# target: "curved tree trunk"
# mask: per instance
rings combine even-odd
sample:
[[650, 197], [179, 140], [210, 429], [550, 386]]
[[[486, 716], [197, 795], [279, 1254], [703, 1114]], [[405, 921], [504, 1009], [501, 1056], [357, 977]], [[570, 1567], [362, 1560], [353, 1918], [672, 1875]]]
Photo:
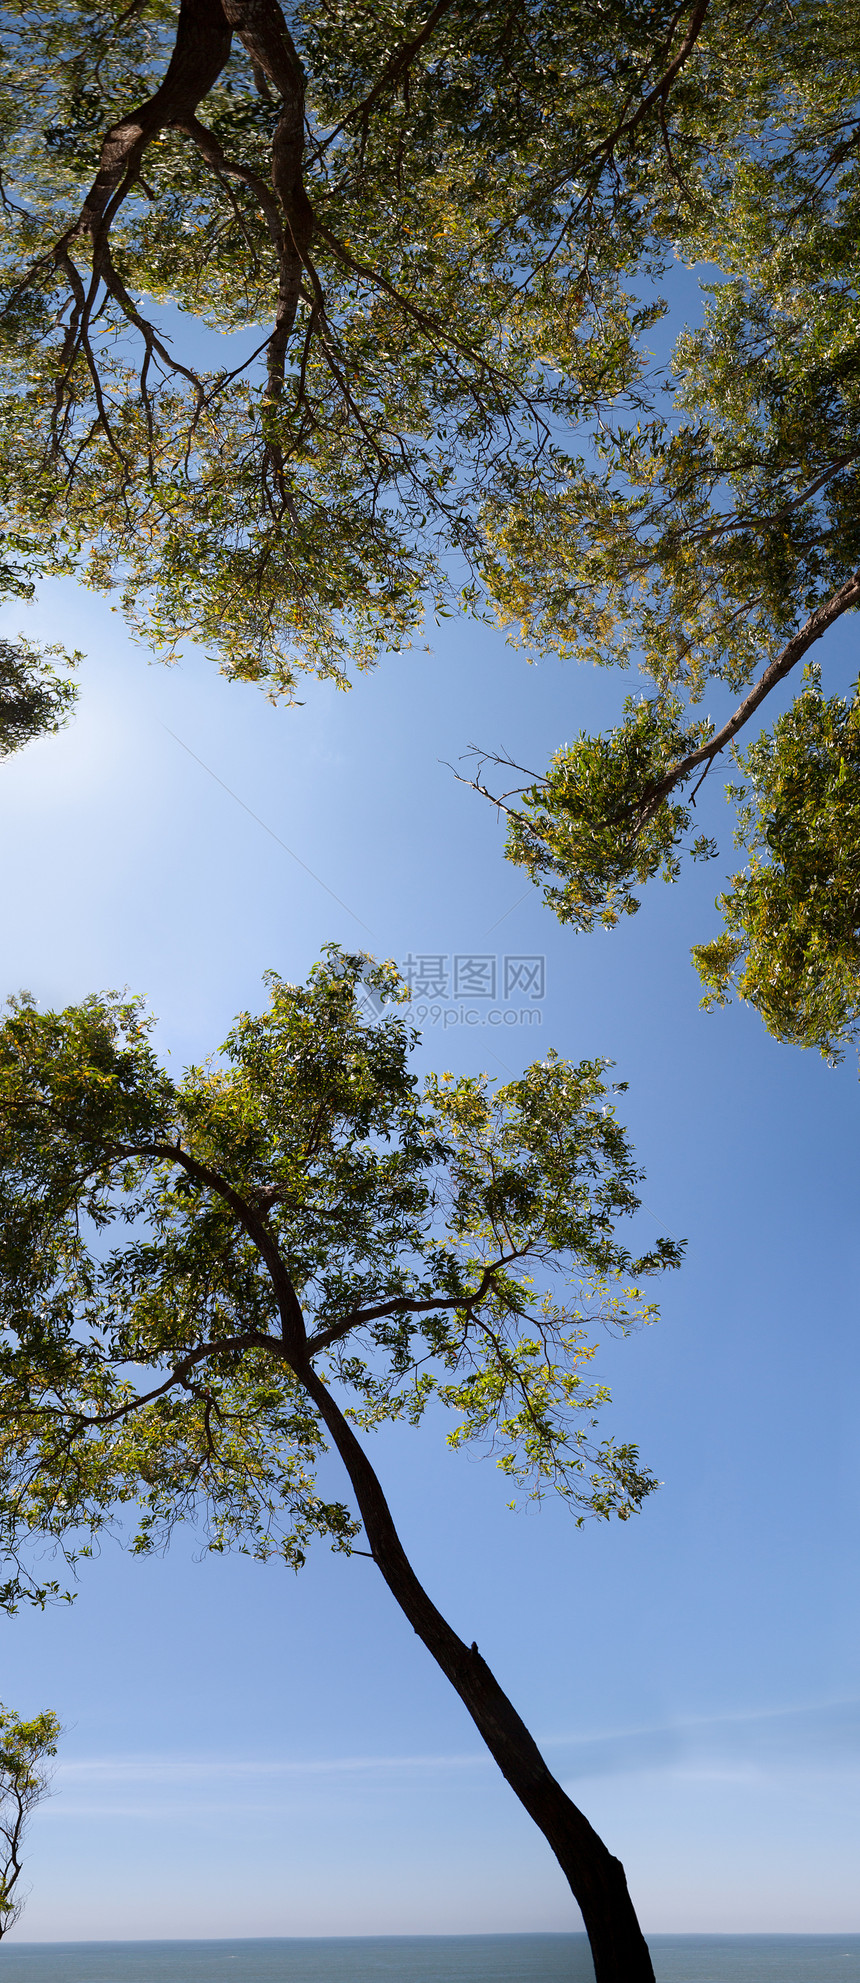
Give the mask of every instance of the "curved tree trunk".
[[651, 1959], [628, 1892], [624, 1870], [552, 1775], [529, 1732], [478, 1651], [462, 1642], [430, 1600], [408, 1562], [378, 1479], [364, 1451], [328, 1389], [311, 1366], [298, 1372], [337, 1448], [352, 1484], [373, 1556], [398, 1604], [463, 1701], [499, 1768], [553, 1850], [581, 1910], [592, 1951], [596, 1983], [655, 1983]]

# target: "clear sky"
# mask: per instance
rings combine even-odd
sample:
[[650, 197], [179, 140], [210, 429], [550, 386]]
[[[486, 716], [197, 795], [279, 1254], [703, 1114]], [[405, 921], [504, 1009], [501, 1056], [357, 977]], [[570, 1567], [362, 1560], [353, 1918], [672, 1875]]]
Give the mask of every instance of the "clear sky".
[[[505, 748], [538, 770], [562, 740], [617, 713], [626, 685], [601, 674], [526, 664], [496, 634], [447, 621], [430, 656], [393, 657], [347, 695], [309, 683], [303, 708], [274, 710], [257, 690], [227, 684], [200, 655], [165, 671], [126, 641], [119, 616], [70, 585], [47, 587], [38, 606], [6, 611], [2, 630], [63, 639], [87, 650], [78, 716], [64, 736], [34, 745], [0, 769], [3, 844], [2, 981], [51, 1005], [124, 984], [149, 996], [175, 1067], [218, 1046], [235, 1011], [259, 1003], [264, 968], [301, 979], [328, 937], [388, 957], [497, 958], [496, 999], [438, 999], [424, 1031], [423, 1064], [507, 1075], [554, 1045], [572, 1058], [607, 1053], [630, 1086], [621, 1106], [647, 1174], [640, 1231], [687, 1237], [687, 1266], [664, 1282], [661, 1325], [601, 1352], [617, 1437], [634, 1438], [664, 1485], [634, 1522], [577, 1530], [561, 1507], [515, 1517], [495, 1467], [446, 1452], [439, 1420], [377, 1437], [374, 1456], [419, 1575], [466, 1641], [476, 1639], [562, 1778], [625, 1866], [644, 1925], [655, 1930], [860, 1930], [856, 1869], [860, 1739], [857, 1612], [857, 1072], [775, 1044], [747, 1010], [702, 1015], [688, 947], [714, 930], [718, 867], [693, 870], [675, 890], [654, 883], [638, 918], [590, 940], [560, 929], [521, 873], [504, 863], [498, 821], [445, 767], [472, 743]], [[33, 1890], [18, 1936], [48, 1938], [562, 1929], [579, 1923], [550, 1853], [481, 1749], [471, 1723], [366, 1559], [340, 1560], [319, 1549], [301, 1576], [239, 1560], [201, 1560], [189, 1534], [162, 1561], [131, 1561], [110, 1545], [83, 1571], [75, 1605], [0, 1621], [2, 1697], [21, 1712], [52, 1705], [68, 1726], [53, 1800], [34, 1821], [28, 1866]], [[544, 998], [504, 987], [504, 958], [546, 958]], [[830, 682], [856, 671], [857, 621], [821, 650]], [[730, 818], [716, 783], [699, 804], [726, 842]]]

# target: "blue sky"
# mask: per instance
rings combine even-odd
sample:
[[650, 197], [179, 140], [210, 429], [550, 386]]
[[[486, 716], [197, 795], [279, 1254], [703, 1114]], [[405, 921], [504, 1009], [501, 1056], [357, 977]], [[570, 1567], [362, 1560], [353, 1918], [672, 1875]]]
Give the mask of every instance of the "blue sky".
[[[617, 714], [626, 685], [603, 674], [527, 664], [491, 632], [447, 621], [428, 656], [393, 657], [347, 695], [310, 683], [303, 708], [278, 710], [192, 653], [173, 671], [149, 664], [105, 602], [59, 584], [3, 625], [84, 648], [81, 706], [71, 728], [2, 765], [0, 804], [5, 847], [2, 982], [53, 1004], [124, 984], [147, 994], [159, 1017], [158, 1042], [177, 1067], [219, 1045], [235, 1011], [259, 1002], [264, 968], [302, 978], [327, 938], [394, 956], [497, 957], [496, 1000], [446, 1001], [423, 1035], [422, 1064], [507, 1075], [554, 1046], [573, 1058], [607, 1053], [630, 1086], [621, 1106], [647, 1174], [638, 1232], [687, 1237], [687, 1265], [663, 1284], [660, 1326], [600, 1350], [617, 1436], [634, 1438], [664, 1485], [632, 1523], [576, 1529], [561, 1507], [514, 1517], [494, 1466], [445, 1451], [442, 1419], [378, 1436], [373, 1453], [419, 1575], [465, 1639], [475, 1638], [565, 1782], [625, 1866], [645, 1926], [656, 1930], [860, 1930], [856, 1867], [860, 1742], [857, 1573], [856, 1070], [777, 1046], [743, 1008], [702, 1015], [688, 947], [715, 929], [716, 864], [653, 890], [621, 931], [585, 939], [558, 928], [521, 872], [505, 864], [498, 821], [446, 768], [475, 741], [539, 767], [565, 737]], [[51, 1704], [68, 1726], [53, 1798], [31, 1828], [29, 1900], [21, 1938], [564, 1929], [578, 1922], [550, 1853], [481, 1749], [472, 1725], [367, 1561], [316, 1554], [298, 1579], [276, 1566], [203, 1559], [188, 1535], [162, 1561], [132, 1562], [109, 1545], [83, 1572], [75, 1605], [2, 1622], [2, 1697], [23, 1712]], [[546, 957], [544, 999], [503, 998], [504, 956]], [[856, 621], [821, 649], [828, 682], [856, 673]], [[699, 795], [703, 818], [730, 839], [718, 784]]]

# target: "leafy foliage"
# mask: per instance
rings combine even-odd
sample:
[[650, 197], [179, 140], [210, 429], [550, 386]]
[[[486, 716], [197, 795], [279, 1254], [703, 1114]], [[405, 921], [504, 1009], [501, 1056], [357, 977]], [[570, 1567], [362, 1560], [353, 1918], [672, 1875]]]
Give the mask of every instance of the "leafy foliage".
[[67, 720], [77, 696], [74, 684], [59, 674], [48, 655], [23, 642], [13, 643], [0, 639], [0, 760], [39, 736], [57, 732]]
[[[509, 815], [508, 856], [529, 871], [532, 878], [559, 877], [564, 886], [546, 885], [545, 899], [562, 922], [590, 932], [596, 920], [611, 928], [621, 915], [635, 913], [640, 904], [631, 884], [643, 884], [661, 869], [666, 880], [675, 880], [680, 869], [676, 849], [691, 823], [691, 809], [687, 805], [649, 803], [655, 786], [687, 749], [701, 742], [709, 727], [703, 723], [683, 732], [678, 722], [684, 706], [676, 696], [625, 701], [623, 723], [606, 737], [581, 734], [575, 743], [556, 752], [546, 776], [519, 793], [517, 807], [508, 806], [509, 793], [501, 801]], [[715, 850], [711, 841], [700, 835], [693, 846], [694, 858], [708, 858]]]
[[[712, 850], [695, 831], [691, 799], [710, 766], [829, 628], [860, 604], [860, 263], [859, 70], [853, 9], [798, 5], [785, 10], [780, 28], [766, 13], [761, 35], [743, 44], [749, 95], [746, 116], [715, 119], [715, 142], [705, 161], [684, 161], [674, 235], [683, 259], [714, 266], [702, 329], [681, 332], [672, 361], [672, 406], [632, 425], [602, 423], [593, 460], [570, 461], [567, 499], [554, 505], [536, 488], [530, 520], [499, 506], [489, 524], [498, 545], [497, 591], [539, 646], [625, 667], [638, 658], [657, 695], [626, 709], [624, 722], [603, 738], [582, 738], [563, 749], [512, 812], [508, 854], [538, 879], [551, 876], [546, 898], [562, 920], [611, 922], [638, 906], [637, 889], [659, 870], [676, 879], [683, 844], [698, 858]], [[742, 982], [777, 1036], [830, 1047], [851, 1032], [857, 978], [841, 937], [827, 961], [825, 927], [805, 919], [798, 866], [787, 865], [770, 891]], [[736, 955], [734, 914], [746, 921], [759, 886], [757, 849], [770, 833], [767, 797], [762, 814], [744, 809], [741, 829], [753, 859], [743, 911], [736, 893], [721, 898], [728, 934], [695, 954], [718, 974]], [[747, 691], [729, 721], [689, 721], [703, 697]], [[830, 969], [842, 987], [838, 1000], [807, 993]], [[827, 800], [819, 829], [804, 815], [811, 844], [828, 839]], [[776, 735], [755, 763], [783, 757]], [[836, 757], [825, 781], [828, 792], [840, 774]]]
[[[821, 41], [820, 7], [768, 0], [745, 15], [734, 0], [697, 0], [687, 17], [667, 0], [611, 0], [598, 14], [578, 0], [373, 6], [240, 0], [157, 0], [105, 8], [11, 1], [4, 10], [2, 281], [5, 384], [0, 411], [0, 497], [8, 526], [36, 568], [83, 571], [94, 585], [120, 584], [129, 618], [169, 654], [185, 636], [204, 641], [229, 671], [291, 694], [297, 666], [346, 679], [347, 667], [414, 640], [426, 596], [439, 607], [451, 593], [563, 651], [602, 572], [617, 519], [635, 529], [634, 513], [607, 500], [570, 453], [571, 434], [620, 403], [634, 412], [646, 402], [641, 335], [662, 306], [634, 302], [627, 278], [653, 275], [680, 238], [698, 255], [701, 215], [725, 206], [732, 162], [751, 126], [764, 133], [788, 90], [806, 88], [809, 44]], [[191, 322], [239, 341], [220, 346], [185, 333]], [[846, 95], [835, 55], [827, 71], [837, 107]], [[668, 470], [683, 482], [689, 439]], [[581, 558], [592, 501], [595, 545]]]
[[[130, 622], [169, 657], [186, 636], [204, 641], [228, 672], [291, 696], [302, 667], [337, 679], [416, 638], [425, 604], [491, 614], [530, 650], [646, 669], [654, 689], [605, 737], [566, 744], [511, 812], [510, 856], [547, 883], [550, 906], [582, 927], [632, 911], [652, 875], [677, 876], [681, 851], [712, 852], [693, 824], [694, 784], [828, 628], [860, 602], [858, 277], [860, 85], [853, 0], [770, 0], [747, 11], [734, 0], [584, 7], [580, 0], [351, 6], [270, 0], [160, 0], [104, 10], [11, 1], [3, 10], [0, 461], [4, 572], [74, 571], [120, 593]], [[680, 334], [667, 379], [649, 365], [647, 332], [664, 307], [657, 284], [673, 257], [709, 271], [704, 323]], [[743, 695], [729, 723], [696, 714], [703, 697]], [[806, 1012], [782, 1010], [783, 1036], [812, 1039]]]
[[819, 671], [808, 669], [806, 687], [789, 712], [739, 760], [749, 783], [738, 788], [742, 843], [751, 851], [750, 865], [718, 900], [725, 917], [725, 931], [714, 943], [697, 946], [692, 953], [706, 989], [705, 1004], [725, 1003], [731, 987], [758, 1008], [775, 1037], [803, 1046], [815, 1045], [830, 1059], [840, 1058], [842, 1044], [860, 1035], [860, 701], [822, 696]]
[[46, 1795], [50, 1780], [50, 1760], [55, 1756], [62, 1731], [58, 1718], [52, 1711], [45, 1711], [28, 1721], [0, 1705], [0, 1939], [12, 1928], [20, 1917], [25, 1901], [18, 1884], [22, 1868], [20, 1853], [29, 1816]]
[[[638, 1173], [597, 1061], [572, 1066], [552, 1054], [498, 1091], [483, 1079], [430, 1078], [421, 1092], [407, 1062], [416, 1036], [395, 1007], [406, 995], [392, 967], [331, 950], [303, 988], [271, 976], [269, 1009], [238, 1019], [219, 1058], [173, 1082], [157, 1063], [139, 1005], [110, 996], [44, 1015], [26, 998], [14, 1003], [0, 1035], [0, 1399], [0, 1502], [6, 1535], [19, 1553], [28, 1535], [53, 1538], [71, 1557], [125, 1509], [137, 1508], [136, 1550], [159, 1546], [178, 1519], [195, 1519], [211, 1549], [238, 1548], [299, 1565], [314, 1534], [348, 1552], [357, 1528], [345, 1505], [320, 1496], [315, 1471], [325, 1437], [312, 1393], [320, 1380], [343, 1394], [348, 1417], [367, 1429], [391, 1417], [417, 1422], [433, 1396], [458, 1415], [450, 1443], [491, 1442], [506, 1475], [530, 1496], [558, 1488], [578, 1514], [629, 1515], [656, 1484], [631, 1445], [593, 1438], [607, 1390], [590, 1376], [589, 1327], [599, 1318], [623, 1331], [654, 1314], [635, 1282], [680, 1258], [668, 1239], [634, 1262], [616, 1234], [616, 1221], [636, 1210]], [[363, 985], [394, 1008], [375, 1021], [362, 1003]], [[566, 1273], [572, 1294], [558, 1295], [559, 1271]], [[20, 1554], [12, 1585], [26, 1588]]]

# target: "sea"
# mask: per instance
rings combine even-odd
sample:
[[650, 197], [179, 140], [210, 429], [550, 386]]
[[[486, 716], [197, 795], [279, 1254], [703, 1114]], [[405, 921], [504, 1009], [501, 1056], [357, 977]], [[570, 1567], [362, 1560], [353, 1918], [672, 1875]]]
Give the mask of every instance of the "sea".
[[[519, 1983], [593, 1983], [593, 1970], [585, 1937], [580, 1934], [507, 1934], [502, 1935], [108, 1942], [5, 1943], [0, 1954], [0, 1983], [383, 1983]], [[658, 1983], [860, 1983], [860, 1935], [655, 1935], [648, 1937]]]

